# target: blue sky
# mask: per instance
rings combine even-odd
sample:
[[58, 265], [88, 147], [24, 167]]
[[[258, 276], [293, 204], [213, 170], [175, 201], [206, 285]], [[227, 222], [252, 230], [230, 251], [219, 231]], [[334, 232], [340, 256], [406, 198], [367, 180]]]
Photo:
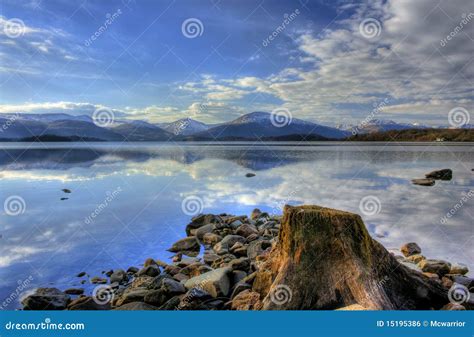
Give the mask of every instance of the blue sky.
[[[0, 112], [63, 112], [73, 114], [90, 114], [99, 107], [109, 107], [122, 117], [160, 122], [189, 117], [206, 122], [226, 121], [248, 112], [259, 110], [271, 111], [281, 107], [287, 108], [293, 116], [327, 124], [356, 123], [368, 117], [431, 124], [447, 124], [449, 111], [460, 106], [470, 113], [473, 107], [472, 87], [474, 70], [472, 62], [474, 30], [470, 15], [474, 10], [472, 1], [464, 0], [434, 2], [429, 0], [411, 1], [270, 1], [229, 0], [161, 1], [95, 1], [37, 0], [31, 1], [1, 0], [0, 26]], [[183, 31], [183, 22], [189, 19], [197, 24], [198, 34], [194, 37]], [[443, 39], [461, 25], [461, 29], [443, 45]], [[19, 35], [11, 26], [13, 21], [20, 25]], [[273, 40], [265, 40], [273, 34]]]

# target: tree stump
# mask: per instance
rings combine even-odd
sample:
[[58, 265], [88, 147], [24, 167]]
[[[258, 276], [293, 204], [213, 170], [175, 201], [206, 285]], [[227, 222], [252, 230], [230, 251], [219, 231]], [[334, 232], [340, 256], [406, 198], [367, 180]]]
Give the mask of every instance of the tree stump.
[[283, 219], [277, 244], [270, 253], [268, 258], [259, 269], [252, 289], [260, 293], [264, 310], [278, 310], [335, 309], [356, 304], [371, 310], [390, 309], [438, 309], [448, 303], [447, 290], [435, 281], [429, 279], [422, 274], [402, 265], [380, 244], [371, 238], [360, 216], [352, 213], [316, 206], [303, 206], [297, 207], [285, 206]]

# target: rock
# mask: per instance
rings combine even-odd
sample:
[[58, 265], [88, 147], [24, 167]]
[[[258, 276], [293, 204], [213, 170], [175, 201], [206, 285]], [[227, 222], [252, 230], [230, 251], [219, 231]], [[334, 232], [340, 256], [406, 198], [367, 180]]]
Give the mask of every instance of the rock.
[[417, 264], [423, 260], [426, 259], [423, 255], [419, 254], [413, 254], [415, 255], [408, 256], [406, 259], [406, 260], [414, 263]]
[[416, 264], [412, 262], [406, 261], [399, 261], [401, 264], [409, 268], [414, 271], [422, 273], [422, 269]]
[[149, 265], [149, 266], [142, 268], [137, 274], [138, 276], [142, 276], [147, 275], [145, 276], [155, 277], [159, 275], [160, 274], [160, 270], [158, 266], [156, 265]]
[[136, 302], [143, 302], [144, 300], [145, 295], [150, 291], [144, 288], [127, 288], [121, 296], [116, 300], [115, 304], [116, 306], [120, 306], [127, 303]]
[[222, 240], [222, 238], [220, 235], [213, 233], [207, 233], [203, 235], [203, 237], [202, 242], [205, 244], [214, 246], [216, 244]]
[[238, 229], [242, 224], [243, 226], [243, 222], [240, 220], [236, 220], [229, 224], [229, 226], [234, 230]]
[[72, 192], [70, 191], [72, 190], [65, 188], [61, 190], [63, 191], [63, 192], [68, 194]]
[[174, 296], [161, 306], [160, 305], [159, 310], [177, 310], [178, 307], [182, 297], [184, 296]]
[[116, 282], [120, 283], [128, 281], [128, 277], [127, 273], [123, 270], [121, 269], [119, 269], [115, 271], [110, 275], [110, 282], [112, 283]]
[[107, 280], [103, 278], [96, 276], [92, 278], [91, 277], [90, 282], [93, 284], [106, 284], [107, 282]]
[[160, 306], [164, 304], [169, 298], [168, 294], [166, 294], [163, 290], [159, 289], [157, 290], [152, 290], [146, 293], [144, 297], [144, 302], [151, 305], [159, 307]]
[[439, 180], [451, 180], [452, 178], [452, 170], [450, 169], [441, 169], [443, 170], [439, 170], [433, 171], [425, 175], [426, 178], [429, 178]]
[[115, 310], [134, 310], [132, 311], [139, 310], [157, 310], [158, 308], [149, 304], [141, 302], [132, 302], [120, 306], [114, 309]]
[[243, 270], [245, 271], [249, 269], [250, 265], [250, 259], [246, 257], [244, 257], [237, 259], [233, 260], [229, 263], [229, 267], [233, 269], [231, 270]]
[[108, 277], [110, 277], [113, 273], [115, 271], [112, 270], [110, 270], [106, 272], [105, 271], [101, 272], [104, 274]]
[[205, 234], [212, 233], [213, 229], [214, 231], [215, 225], [213, 224], [207, 224], [195, 230], [195, 234], [198, 239], [202, 241]]
[[155, 259], [155, 263], [160, 267], [165, 268], [168, 264], [165, 262], [157, 259], [156, 261]]
[[145, 275], [143, 275], [134, 278], [130, 287], [131, 288], [139, 288], [148, 287], [154, 281], [154, 277], [149, 276]]
[[202, 214], [192, 218], [192, 222], [187, 225], [186, 229], [186, 233], [189, 237], [191, 235], [191, 231], [199, 228], [205, 225], [212, 223], [216, 224], [222, 222], [222, 219], [218, 216], [211, 214]]
[[180, 253], [176, 254], [176, 255], [172, 257], [172, 261], [174, 262], [178, 262], [181, 261], [182, 257], [182, 253]]
[[69, 288], [64, 291], [65, 294], [72, 295], [82, 295], [84, 293], [84, 289], [80, 288]]
[[242, 246], [236, 249], [231, 250], [231, 252], [235, 255], [239, 257], [247, 257], [247, 246]]
[[469, 271], [469, 270], [467, 266], [463, 264], [457, 263], [458, 264], [453, 264], [451, 267], [449, 274], [457, 274], [464, 275], [468, 273]]
[[226, 267], [231, 261], [236, 259], [235, 255], [231, 254], [223, 254], [225, 255], [221, 255], [219, 259], [215, 260], [212, 264], [211, 267], [215, 269], [223, 267]]
[[174, 253], [182, 253], [189, 256], [194, 257], [198, 255], [200, 251], [200, 247], [201, 247], [196, 237], [194, 236], [189, 236], [189, 237], [179, 240], [173, 244], [171, 248], [167, 250]]
[[257, 310], [261, 309], [262, 305], [260, 298], [260, 294], [256, 292], [249, 290], [244, 290], [238, 294], [233, 298], [231, 308], [234, 310]]
[[438, 280], [440, 279], [438, 274], [434, 273], [425, 272], [422, 274], [429, 278], [434, 280]]
[[176, 309], [179, 310], [205, 310], [208, 308], [202, 303], [212, 299], [213, 297], [206, 291], [201, 288], [192, 288], [182, 297]]
[[431, 186], [435, 185], [435, 180], [433, 179], [427, 178], [429, 179], [412, 179], [412, 183], [416, 185], [425, 186]]
[[271, 247], [271, 245], [270, 241], [264, 240], [251, 241], [247, 248], [247, 255], [250, 259], [254, 259], [259, 255], [260, 255], [267, 249]]
[[253, 234], [257, 234], [258, 236], [258, 231], [256, 227], [252, 225], [248, 224], [243, 224], [236, 230], [236, 234], [246, 238]]
[[231, 274], [231, 282], [232, 284], [236, 284], [238, 283], [247, 277], [247, 273], [245, 271], [239, 270], [233, 270]]
[[460, 275], [447, 274], [444, 276], [450, 279], [454, 282], [462, 285], [466, 287], [472, 291], [472, 290], [474, 287], [474, 279], [466, 276]]
[[205, 263], [210, 265], [215, 261], [221, 258], [220, 257], [220, 256], [214, 253], [208, 252], [207, 252], [203, 255], [203, 259]]
[[439, 310], [459, 311], [462, 311], [467, 309], [462, 305], [457, 303], [456, 303], [448, 303]]
[[188, 289], [196, 288], [200, 288], [204, 290], [209, 293], [213, 297], [224, 296], [228, 296], [230, 288], [230, 282], [228, 274], [231, 272], [231, 268], [223, 267], [198, 276], [191, 278], [184, 283], [184, 286]]
[[133, 274], [132, 275], [137, 273], [140, 270], [136, 267], [132, 267], [134, 266], [130, 267], [127, 269], [127, 273], [129, 274]]
[[406, 257], [421, 253], [421, 248], [416, 243], [412, 242], [402, 245], [401, 249], [400, 249], [404, 256]]
[[249, 284], [244, 282], [240, 282], [236, 284], [233, 290], [231, 295], [231, 299], [235, 298], [238, 294], [246, 290], [249, 290], [253, 287]]
[[179, 273], [173, 276], [177, 281], [184, 282], [188, 280], [189, 278], [190, 277], [186, 275], [181, 273]]
[[191, 258], [187, 258], [183, 259], [175, 264], [177, 266], [181, 268], [184, 268], [190, 265], [200, 262], [200, 259], [195, 257], [189, 257]]
[[259, 234], [255, 233], [256, 234], [252, 234], [247, 237], [247, 242], [251, 242], [256, 240], [259, 239]]
[[252, 220], [256, 220], [261, 217], [262, 213], [260, 209], [256, 208], [252, 211], [252, 212], [250, 216], [250, 217]]
[[144, 263], [144, 267], [147, 267], [151, 265], [157, 265], [157, 264], [153, 258], [147, 258]]
[[256, 176], [256, 174], [252, 173], [247, 173], [245, 176], [248, 178]]
[[442, 285], [446, 288], [448, 289], [452, 287], [453, 283], [454, 283], [450, 278], [443, 276], [441, 279]]
[[421, 269], [423, 272], [434, 273], [439, 274], [437, 275], [442, 276], [450, 272], [451, 267], [451, 263], [441, 260], [430, 259], [426, 259], [421, 261], [418, 265]]
[[25, 298], [21, 301], [24, 310], [61, 310], [65, 309], [70, 301], [70, 297], [68, 295], [56, 288], [37, 288], [35, 293]]
[[336, 311], [363, 311], [370, 310], [358, 304], [353, 304], [340, 308], [336, 309]]
[[226, 235], [220, 242], [216, 244], [213, 248], [216, 253], [220, 255], [227, 253], [232, 246], [236, 243], [238, 242], [245, 243], [246, 239], [244, 237], [237, 235]]
[[175, 295], [182, 294], [186, 292], [186, 289], [183, 284], [172, 279], [167, 278], [162, 281], [162, 285], [161, 287], [164, 292], [168, 294]]
[[86, 273], [85, 272], [81, 272], [77, 274], [76, 277], [82, 277], [86, 275]]
[[68, 306], [68, 310], [110, 310], [111, 306], [110, 302], [103, 304], [102, 305], [95, 302], [93, 298], [89, 296], [84, 296], [86, 297], [80, 297], [70, 302]]

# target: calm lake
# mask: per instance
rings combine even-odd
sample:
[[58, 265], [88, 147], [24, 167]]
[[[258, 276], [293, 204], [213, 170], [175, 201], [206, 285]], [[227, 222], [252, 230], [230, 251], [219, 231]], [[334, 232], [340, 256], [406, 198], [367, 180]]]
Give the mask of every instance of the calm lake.
[[[458, 145], [442, 143], [431, 144], [409, 143], [398, 145], [324, 142], [299, 144], [281, 143], [226, 143], [222, 144], [164, 143], [96, 143], [0, 144], [0, 194], [2, 203], [0, 229], [0, 303], [6, 298], [15, 298], [4, 309], [15, 309], [18, 305], [17, 292], [19, 283], [28, 283], [18, 293], [29, 291], [37, 286], [52, 286], [63, 289], [73, 286], [81, 286], [90, 289], [91, 285], [80, 285], [76, 274], [85, 270], [90, 276], [102, 276], [101, 271], [140, 265], [149, 257], [168, 260], [172, 254], [165, 251], [174, 241], [185, 237], [184, 228], [195, 212], [249, 214], [254, 207], [272, 213], [281, 213], [282, 204], [315, 204], [360, 213], [373, 237], [389, 249], [397, 249], [404, 243], [413, 241], [419, 244], [425, 256], [468, 264], [472, 275], [474, 257], [473, 200], [469, 198], [474, 185], [474, 148], [472, 143]], [[450, 167], [453, 171], [452, 181], [438, 181], [432, 188], [412, 185], [410, 179], [423, 177], [426, 172]], [[256, 173], [255, 177], [247, 178], [246, 173]], [[450, 210], [453, 215], [445, 219]]]

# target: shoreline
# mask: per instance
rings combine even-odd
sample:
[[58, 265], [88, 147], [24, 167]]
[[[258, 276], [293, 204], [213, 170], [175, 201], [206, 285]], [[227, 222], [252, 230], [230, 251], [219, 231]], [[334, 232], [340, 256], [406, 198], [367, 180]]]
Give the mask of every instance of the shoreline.
[[[82, 283], [90, 282], [96, 286], [90, 295], [85, 295], [85, 290], [79, 287], [62, 290], [54, 288], [38, 288], [35, 293], [22, 300], [23, 309], [28, 310], [217, 310], [247, 310], [278, 309], [286, 301], [298, 296], [300, 289], [286, 289], [284, 286], [266, 295], [262, 290], [262, 275], [272, 269], [269, 260], [280, 261], [275, 255], [287, 235], [282, 229], [282, 216], [272, 216], [255, 209], [250, 216], [219, 215], [209, 214], [196, 216], [186, 227], [186, 237], [174, 243], [168, 250], [175, 254], [170, 264], [149, 257], [141, 269], [133, 266], [125, 270], [118, 269], [108, 271], [105, 276], [95, 276], [87, 280], [85, 271], [77, 275]], [[406, 274], [414, 274], [425, 282], [430, 282], [445, 292], [448, 297], [450, 292], [471, 289], [474, 284], [474, 279], [466, 276], [468, 270], [467, 266], [452, 264], [446, 261], [428, 259], [421, 254], [421, 250], [416, 243], [409, 243], [402, 246], [400, 255], [395, 255], [384, 250], [396, 260]], [[432, 304], [436, 309], [455, 310], [471, 309], [470, 304], [456, 303], [448, 300], [442, 308], [437, 304]], [[361, 310], [374, 309], [355, 303], [346, 303], [347, 305], [331, 308], [338, 310]], [[383, 288], [388, 286], [392, 275], [387, 274], [376, 282], [375, 288]], [[297, 306], [296, 310], [303, 309]]]

